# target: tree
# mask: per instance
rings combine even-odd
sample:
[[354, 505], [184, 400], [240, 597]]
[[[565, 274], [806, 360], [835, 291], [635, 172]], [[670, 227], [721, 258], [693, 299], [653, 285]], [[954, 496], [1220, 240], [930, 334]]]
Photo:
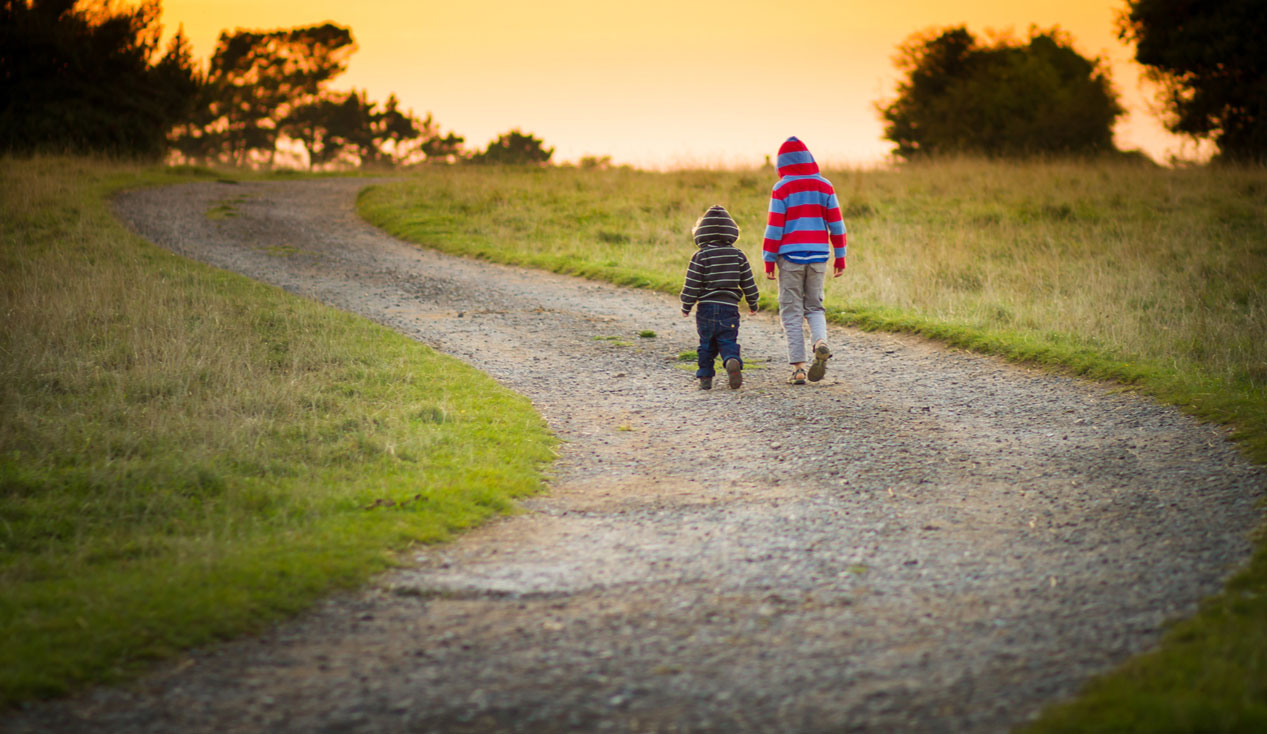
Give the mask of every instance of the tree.
[[1159, 99], [1168, 112], [1167, 127], [1174, 132], [1212, 140], [1218, 147], [1220, 157], [1232, 160], [1267, 161], [1267, 45], [1263, 40], [1267, 33], [1267, 13], [1261, 0], [1128, 0], [1127, 7], [1119, 20], [1119, 37], [1136, 43], [1136, 61], [1149, 68], [1149, 76], [1160, 85]]
[[495, 140], [490, 142], [486, 150], [472, 156], [470, 162], [480, 164], [523, 165], [546, 165], [554, 152], [553, 148], [545, 149], [542, 141], [529, 134], [525, 134], [516, 128], [501, 135]]
[[331, 80], [346, 70], [347, 59], [356, 48], [349, 29], [328, 23], [323, 25], [265, 32], [239, 30], [231, 34], [221, 34], [208, 71], [202, 125], [183, 131], [175, 145], [200, 151], [204, 157], [226, 157], [238, 164], [248, 163], [253, 153], [264, 153], [271, 161], [276, 152], [282, 121], [298, 108], [319, 101]]
[[270, 163], [287, 140], [301, 144], [306, 151], [310, 168], [340, 163], [365, 166], [401, 164], [427, 158], [454, 158], [460, 156], [463, 139], [455, 135], [442, 136], [430, 116], [423, 120], [402, 109], [394, 94], [382, 106], [369, 100], [366, 91], [336, 92], [329, 89], [330, 81], [346, 70], [348, 57], [356, 50], [350, 31], [332, 24], [264, 32], [239, 30], [231, 34], [222, 34], [211, 61], [204, 93], [190, 122], [177, 130], [172, 144], [186, 157], [194, 160], [227, 159], [239, 165], [264, 160]]
[[280, 128], [286, 136], [303, 144], [308, 151], [310, 167], [327, 164], [340, 158], [353, 159], [363, 167], [377, 164], [393, 166], [425, 159], [444, 159], [460, 156], [463, 138], [452, 134], [443, 137], [430, 115], [421, 121], [410, 112], [401, 111], [396, 95], [390, 95], [382, 110], [369, 100], [366, 91], [354, 91], [338, 96], [328, 96], [297, 107], [282, 122]]
[[885, 122], [885, 137], [897, 144], [896, 154], [903, 158], [951, 153], [967, 153], [1008, 156], [1039, 154], [1089, 154], [1115, 150], [1112, 141], [1112, 125], [1123, 111], [1099, 59], [1087, 59], [1076, 52], [1067, 36], [1056, 29], [1041, 31], [1033, 28], [1027, 43], [1004, 39], [984, 45], [962, 26], [913, 36], [900, 48], [896, 64], [907, 76], [899, 85], [897, 98], [878, 108]]
[[429, 112], [427, 116], [420, 124], [422, 130], [420, 150], [426, 161], [454, 163], [463, 160], [467, 155], [463, 149], [464, 137], [451, 133], [442, 136], [438, 125], [433, 120]]
[[201, 84], [184, 35], [178, 31], [161, 55], [159, 51], [161, 9], [158, 0], [147, 0], [132, 8], [121, 8], [106, 2], [90, 4], [72, 0], [0, 0], [0, 151], [53, 150], [87, 152], [92, 151], [151, 156], [161, 155], [165, 148], [167, 131], [190, 114]]
[[329, 98], [322, 98], [295, 107], [282, 122], [281, 126], [287, 137], [302, 144], [307, 152], [310, 169], [326, 165], [336, 160], [346, 149], [347, 143], [337, 132], [343, 101]]
[[413, 115], [412, 111], [402, 113], [398, 108], [398, 102], [394, 94], [389, 96], [383, 111], [376, 114], [374, 122], [375, 140], [379, 153], [379, 160], [394, 165], [416, 162], [421, 160], [432, 161], [454, 162], [462, 158], [464, 138], [453, 133], [442, 135], [439, 127], [430, 114], [420, 120]]
[[208, 83], [204, 74], [190, 112], [185, 119], [170, 130], [168, 134], [168, 143], [171, 149], [180, 154], [185, 160], [202, 163], [220, 159], [223, 151], [226, 147], [226, 132], [219, 123], [219, 117], [215, 103], [216, 90]]

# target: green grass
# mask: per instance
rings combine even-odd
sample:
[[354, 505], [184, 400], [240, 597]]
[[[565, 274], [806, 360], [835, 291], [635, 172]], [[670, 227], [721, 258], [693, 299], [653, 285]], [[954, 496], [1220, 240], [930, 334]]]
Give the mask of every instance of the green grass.
[[543, 466], [553, 457], [553, 439], [528, 402], [473, 369], [374, 324], [250, 280], [176, 257], [128, 233], [106, 209], [107, 194], [126, 187], [225, 177], [223, 172], [194, 169], [171, 171], [87, 159], [2, 158], [0, 167], [0, 464], [0, 707], [134, 674], [149, 662], [188, 647], [261, 628], [336, 588], [360, 584], [414, 543], [438, 541], [511, 506], [511, 498], [539, 490]]
[[[826, 171], [837, 187], [850, 236], [849, 270], [828, 285], [829, 317], [838, 324], [920, 334], [953, 345], [1063, 372], [1118, 382], [1211, 421], [1230, 425], [1249, 458], [1267, 464], [1267, 168], [1162, 169], [1133, 163], [1043, 161], [1016, 163], [950, 160], [881, 171]], [[690, 226], [711, 204], [724, 203], [742, 228], [740, 245], [757, 268], [772, 171], [650, 173], [631, 170], [438, 168], [423, 170], [407, 181], [370, 188], [358, 201], [362, 216], [398, 236], [444, 251], [677, 294], [691, 252]], [[1138, 657], [1119, 671], [1091, 683], [1083, 697], [1046, 715], [1034, 731], [1258, 731], [1267, 699], [1267, 562], [1261, 540], [1253, 563], [1195, 617], [1177, 626], [1156, 655]], [[763, 310], [776, 307], [774, 283], [758, 278]]]
[[250, 198], [244, 195], [222, 199], [205, 212], [206, 218], [210, 220], [221, 220], [236, 217], [240, 215], [237, 206]]
[[1076, 700], [1049, 708], [1038, 722], [1022, 730], [1031, 734], [1090, 732], [1119, 732], [1254, 733], [1267, 731], [1267, 548], [1261, 540], [1249, 567], [1232, 580], [1222, 594], [1204, 601], [1197, 616], [1173, 624], [1159, 649], [1132, 659], [1115, 671], [1091, 682]]

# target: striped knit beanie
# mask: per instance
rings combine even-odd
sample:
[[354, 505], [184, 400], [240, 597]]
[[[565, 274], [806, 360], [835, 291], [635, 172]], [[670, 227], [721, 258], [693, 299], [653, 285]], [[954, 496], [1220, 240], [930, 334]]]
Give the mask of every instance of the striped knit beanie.
[[709, 208], [705, 214], [699, 218], [692, 231], [696, 247], [701, 247], [706, 244], [715, 245], [731, 245], [739, 238], [739, 229], [736, 223], [723, 206], [716, 205]]
[[777, 169], [780, 176], [814, 175], [819, 173], [819, 167], [803, 142], [794, 136], [789, 138], [779, 147], [777, 162]]

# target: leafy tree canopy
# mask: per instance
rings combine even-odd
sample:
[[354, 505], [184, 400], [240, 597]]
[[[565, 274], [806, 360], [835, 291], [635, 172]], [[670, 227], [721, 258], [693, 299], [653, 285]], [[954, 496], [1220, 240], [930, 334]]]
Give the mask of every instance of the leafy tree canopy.
[[397, 98], [392, 94], [381, 108], [369, 100], [365, 91], [354, 91], [340, 95], [329, 95], [297, 107], [282, 121], [281, 129], [286, 136], [303, 144], [308, 151], [310, 168], [337, 161], [354, 162], [362, 166], [379, 165], [397, 165], [417, 162], [424, 159], [453, 161], [461, 157], [463, 138], [454, 134], [443, 136], [429, 114], [425, 119], [417, 119], [412, 113], [400, 110]]
[[1129, 0], [1119, 23], [1120, 38], [1136, 42], [1136, 61], [1149, 68], [1150, 77], [1161, 85], [1160, 98], [1168, 113], [1167, 126], [1175, 132], [1214, 141], [1223, 159], [1267, 161], [1267, 41], [1267, 8], [1261, 0]]
[[305, 150], [310, 168], [332, 165], [395, 165], [427, 159], [455, 160], [461, 157], [463, 139], [453, 134], [443, 136], [429, 115], [423, 120], [402, 109], [393, 94], [383, 105], [370, 101], [365, 91], [338, 92], [330, 88], [331, 82], [344, 71], [356, 45], [349, 29], [329, 23], [317, 26], [269, 31], [240, 30], [222, 34], [210, 63], [207, 80], [192, 117], [171, 136], [174, 147], [188, 160], [228, 160], [237, 164], [272, 163], [280, 150], [295, 151], [295, 142]]
[[33, 150], [88, 151], [154, 156], [163, 154], [168, 130], [188, 115], [199, 90], [199, 76], [192, 62], [189, 46], [182, 33], [177, 33], [161, 55], [158, 50], [161, 33], [159, 1], [147, 0], [133, 7], [121, 7], [107, 0], [84, 2], [77, 0], [0, 0], [0, 150], [28, 152]]
[[1089, 154], [1115, 150], [1112, 141], [1112, 125], [1123, 111], [1100, 60], [1084, 58], [1073, 49], [1071, 41], [1062, 31], [1033, 29], [1027, 42], [1003, 39], [985, 45], [962, 26], [913, 36], [901, 47], [895, 62], [906, 78], [899, 84], [897, 99], [878, 108], [885, 122], [885, 138], [897, 144], [895, 153], [902, 158], [952, 153], [968, 153], [1002, 156], [1041, 154]]
[[328, 23], [317, 26], [262, 32], [243, 30], [221, 34], [211, 60], [204, 91], [198, 105], [198, 114], [186, 129], [179, 131], [174, 142], [178, 149], [192, 158], [227, 158], [239, 164], [250, 162], [253, 153], [261, 153], [271, 160], [275, 153], [282, 120], [298, 107], [318, 102], [331, 80], [346, 70], [347, 60], [355, 48], [351, 32], [345, 28]]
[[546, 165], [553, 154], [554, 148], [545, 149], [543, 142], [531, 134], [525, 134], [516, 128], [500, 135], [496, 140], [490, 142], [486, 149], [472, 156], [470, 162], [478, 164], [521, 165]]

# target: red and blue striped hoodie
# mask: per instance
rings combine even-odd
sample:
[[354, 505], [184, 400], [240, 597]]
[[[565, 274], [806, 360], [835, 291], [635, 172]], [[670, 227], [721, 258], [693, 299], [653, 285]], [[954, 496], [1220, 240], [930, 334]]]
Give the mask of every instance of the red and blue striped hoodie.
[[844, 268], [846, 253], [846, 232], [835, 191], [831, 183], [819, 173], [819, 167], [804, 144], [795, 137], [790, 137], [780, 146], [776, 167], [781, 178], [773, 187], [763, 245], [763, 257], [766, 273], [773, 272], [778, 257], [783, 257], [792, 262], [805, 263], [825, 262], [834, 256], [834, 268]]

